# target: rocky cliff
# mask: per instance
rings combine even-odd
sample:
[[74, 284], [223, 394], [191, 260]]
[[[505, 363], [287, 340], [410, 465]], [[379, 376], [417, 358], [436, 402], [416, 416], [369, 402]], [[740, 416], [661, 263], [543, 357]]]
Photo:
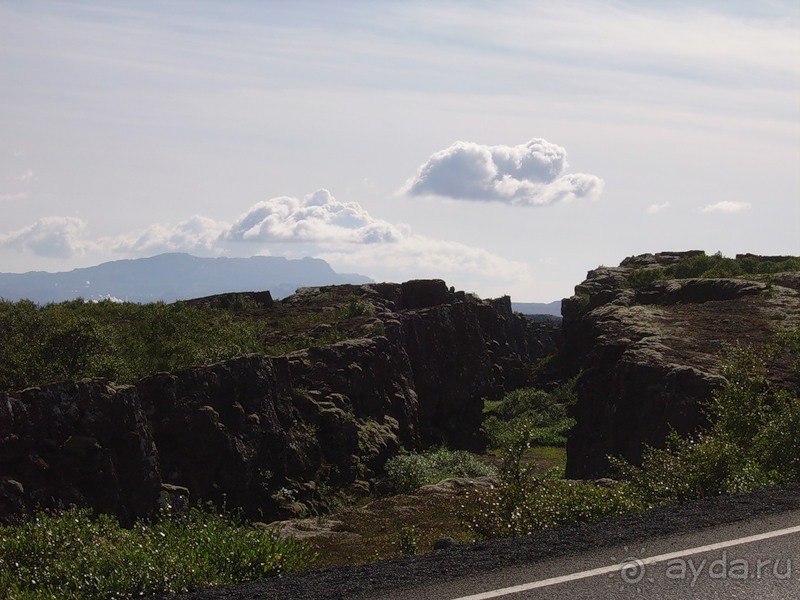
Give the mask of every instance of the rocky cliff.
[[420, 448], [444, 442], [454, 448], [482, 449], [484, 441], [480, 426], [483, 400], [528, 383], [533, 362], [553, 352], [561, 340], [558, 328], [548, 323], [536, 323], [512, 312], [509, 298], [486, 301], [448, 288], [442, 280], [308, 288], [282, 301], [259, 303], [267, 319], [271, 310], [332, 311], [355, 299], [367, 308], [348, 322], [346, 340], [275, 356], [251, 355], [217, 364], [150, 376], [126, 387], [98, 379], [48, 385], [0, 395], [0, 520], [47, 507], [79, 505], [118, 515], [125, 523], [152, 513], [160, 503], [188, 498], [241, 508], [250, 519], [270, 520], [325, 508], [327, 491], [344, 488], [367, 489], [386, 461], [402, 447]]
[[[714, 388], [724, 382], [719, 373], [719, 351], [724, 341], [762, 345], [771, 342], [777, 332], [800, 325], [800, 273], [795, 272], [753, 277], [658, 279], [646, 284], [648, 271], [664, 270], [699, 253], [664, 253], [627, 258], [617, 267], [601, 267], [589, 272], [585, 281], [575, 287], [575, 295], [562, 303], [564, 345], [558, 358], [566, 376], [578, 376], [576, 387], [578, 400], [573, 413], [577, 423], [568, 441], [567, 477], [594, 477], [607, 473], [607, 454], [620, 455], [636, 464], [641, 458], [642, 444], [661, 446], [671, 427], [681, 434], [690, 433], [703, 423], [702, 403], [709, 399]], [[788, 362], [777, 362], [770, 371], [770, 379], [783, 385], [800, 385]]]

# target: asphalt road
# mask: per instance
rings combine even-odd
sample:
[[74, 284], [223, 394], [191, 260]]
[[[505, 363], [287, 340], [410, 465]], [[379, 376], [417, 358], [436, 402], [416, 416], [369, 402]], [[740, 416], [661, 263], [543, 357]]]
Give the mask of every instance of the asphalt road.
[[[483, 596], [517, 600], [524, 598], [573, 599], [682, 598], [763, 598], [800, 599], [800, 535], [796, 532], [742, 544], [729, 541], [800, 525], [800, 484], [783, 488], [712, 498], [677, 506], [659, 508], [637, 515], [626, 515], [600, 523], [542, 531], [527, 537], [459, 545], [422, 555], [340, 568], [317, 569], [279, 578], [272, 578], [223, 589], [208, 589], [178, 596], [176, 600], [243, 599], [320, 600], [324, 599], [451, 600], [600, 569], [596, 574], [513, 594]], [[730, 545], [685, 554], [686, 550], [725, 542]], [[626, 563], [630, 568], [624, 571], [619, 564]]]
[[[386, 600], [453, 599], [466, 600], [488, 600], [496, 598], [518, 600], [628, 599], [632, 598], [669, 599], [697, 598], [702, 599], [725, 598], [800, 599], [800, 511], [791, 511], [741, 521], [734, 524], [705, 528], [689, 533], [638, 540], [629, 544], [608, 546], [575, 555], [468, 576], [444, 583], [431, 584], [374, 596]], [[765, 533], [771, 537], [759, 539]]]

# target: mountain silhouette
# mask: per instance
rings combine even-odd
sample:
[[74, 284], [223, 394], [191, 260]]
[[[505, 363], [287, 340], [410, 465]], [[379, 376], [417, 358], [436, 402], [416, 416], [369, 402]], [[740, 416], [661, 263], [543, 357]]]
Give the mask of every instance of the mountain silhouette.
[[268, 256], [256, 256], [248, 258], [202, 258], [183, 253], [167, 253], [147, 258], [111, 261], [96, 266], [55, 273], [37, 271], [22, 273], [0, 273], [0, 298], [12, 301], [28, 299], [40, 304], [81, 298], [89, 300], [113, 299], [134, 302], [174, 301], [228, 292], [269, 290], [275, 299], [291, 295], [298, 287], [324, 285], [369, 283], [373, 280], [361, 275], [336, 273], [325, 260], [314, 258], [292, 259]]

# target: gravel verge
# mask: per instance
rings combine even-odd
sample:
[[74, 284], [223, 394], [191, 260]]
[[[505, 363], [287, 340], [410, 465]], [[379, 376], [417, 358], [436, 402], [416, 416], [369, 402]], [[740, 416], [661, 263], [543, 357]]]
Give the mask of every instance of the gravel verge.
[[622, 516], [597, 523], [541, 531], [529, 536], [457, 545], [425, 554], [382, 561], [367, 565], [308, 570], [300, 573], [251, 582], [228, 588], [210, 588], [185, 594], [152, 596], [151, 600], [159, 599], [190, 600], [228, 599], [233, 600], [279, 598], [283, 600], [317, 600], [366, 598], [379, 592], [413, 587], [436, 581], [442, 581], [521, 564], [527, 564], [612, 545], [630, 543], [658, 536], [684, 533], [702, 528], [731, 523], [752, 517], [800, 509], [800, 483], [790, 486], [760, 490], [751, 493], [721, 496], [674, 506], [659, 507], [642, 513]]

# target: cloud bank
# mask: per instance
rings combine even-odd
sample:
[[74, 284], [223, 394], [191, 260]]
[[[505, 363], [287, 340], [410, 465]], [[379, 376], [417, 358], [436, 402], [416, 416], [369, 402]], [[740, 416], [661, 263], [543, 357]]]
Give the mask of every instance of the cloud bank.
[[544, 139], [534, 138], [526, 143], [515, 146], [496, 145], [492, 146], [460, 141], [432, 155], [418, 170], [416, 176], [409, 180], [401, 191], [413, 196], [433, 195], [465, 200], [494, 201], [517, 206], [539, 206], [585, 198], [597, 198], [603, 190], [604, 181], [593, 175], [581, 173], [564, 173], [568, 165], [566, 149]]
[[0, 247], [4, 247], [31, 252], [39, 256], [55, 258], [71, 258], [83, 255], [90, 243], [80, 239], [86, 226], [86, 222], [78, 218], [70, 217], [51, 216], [40, 219], [31, 225], [11, 232], [7, 234], [0, 234]]
[[189, 252], [216, 253], [216, 247], [220, 238], [224, 236], [229, 227], [226, 223], [195, 215], [174, 225], [164, 224], [154, 224], [142, 231], [109, 238], [103, 238], [100, 243], [116, 253], [139, 255], [154, 254], [168, 252]]
[[256, 203], [231, 223], [196, 215], [176, 224], [153, 224], [144, 230], [90, 240], [85, 238], [86, 222], [70, 217], [48, 217], [20, 230], [0, 235], [0, 245], [43, 257], [70, 258], [90, 253], [101, 261], [112, 255], [149, 256], [164, 252], [188, 252], [199, 255], [239, 255], [270, 254], [290, 257], [315, 256], [325, 259], [339, 270], [362, 272], [367, 269], [370, 276], [395, 280], [429, 277], [458, 277], [461, 284], [477, 286], [488, 279], [504, 290], [510, 285], [534, 282], [528, 264], [507, 259], [483, 248], [413, 233], [408, 226], [389, 222], [372, 216], [359, 203], [339, 201], [323, 188], [302, 198], [283, 196]]

